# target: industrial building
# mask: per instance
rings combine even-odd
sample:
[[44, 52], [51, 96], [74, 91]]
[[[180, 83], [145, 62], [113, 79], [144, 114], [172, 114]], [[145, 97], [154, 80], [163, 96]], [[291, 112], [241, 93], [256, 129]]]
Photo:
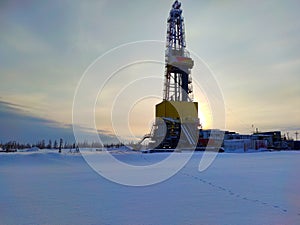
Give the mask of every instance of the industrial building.
[[[164, 81], [163, 100], [155, 106], [155, 115], [156, 119], [150, 133], [144, 136], [140, 144], [146, 139], [150, 139], [148, 146], [151, 152], [170, 151], [186, 149], [198, 150], [229, 151], [244, 151], [264, 149], [288, 149], [290, 145], [283, 139], [280, 131], [260, 132], [256, 132], [251, 135], [242, 135], [235, 132], [223, 131], [216, 129], [210, 129], [206, 130], [202, 129], [198, 115], [198, 102], [193, 102], [192, 69], [194, 66], [194, 62], [186, 48], [185, 31], [184, 19], [182, 15], [181, 3], [177, 0], [172, 5], [167, 22], [167, 33], [165, 57], [165, 68]], [[293, 142], [293, 145], [300, 149], [299, 142]]]

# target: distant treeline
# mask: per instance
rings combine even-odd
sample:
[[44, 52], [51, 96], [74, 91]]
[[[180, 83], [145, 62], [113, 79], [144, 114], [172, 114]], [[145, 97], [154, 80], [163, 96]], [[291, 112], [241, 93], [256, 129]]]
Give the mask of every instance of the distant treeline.
[[[117, 143], [119, 144], [107, 144], [103, 146], [106, 148], [119, 148], [125, 146], [125, 144], [121, 143]], [[131, 145], [130, 143], [129, 145]]]
[[73, 142], [75, 143], [70, 143], [61, 139], [59, 140], [53, 140], [55, 141], [50, 140], [47, 142], [44, 140], [38, 141], [38, 142], [34, 144], [30, 144], [28, 143], [26, 144], [15, 141], [9, 141], [5, 143], [0, 142], [0, 148], [2, 148], [2, 150], [26, 149], [36, 147], [40, 149], [65, 149], [86, 148], [100, 148], [104, 147], [109, 148], [118, 148], [124, 146], [124, 143], [112, 144], [108, 144], [102, 145], [104, 144], [94, 142], [90, 143], [86, 141], [84, 142], [79, 143]]

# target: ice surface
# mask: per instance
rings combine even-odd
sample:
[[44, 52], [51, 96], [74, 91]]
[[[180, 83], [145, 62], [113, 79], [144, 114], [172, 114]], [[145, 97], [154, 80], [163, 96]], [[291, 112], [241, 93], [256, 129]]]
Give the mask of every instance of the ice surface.
[[[82, 157], [77, 154], [60, 154], [41, 150], [37, 152], [0, 154], [0, 225], [31, 224], [119, 224], [199, 224], [212, 225], [247, 224], [251, 225], [274, 224], [300, 224], [300, 152], [271, 152], [236, 154], [227, 153], [219, 155], [212, 165], [205, 171], [200, 173], [197, 168], [203, 153], [195, 153], [187, 165], [174, 176], [164, 182], [155, 185], [143, 187], [129, 187], [113, 183], [103, 178], [90, 168]], [[144, 165], [164, 159], [169, 154], [147, 154], [115, 152], [115, 157], [123, 161], [137, 165]]]

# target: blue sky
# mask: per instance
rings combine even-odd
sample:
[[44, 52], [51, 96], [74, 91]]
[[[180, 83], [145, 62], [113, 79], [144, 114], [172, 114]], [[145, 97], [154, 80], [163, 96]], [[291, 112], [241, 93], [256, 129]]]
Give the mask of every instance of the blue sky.
[[[144, 40], [165, 40], [166, 32], [166, 21], [173, 1], [140, 1], [134, 0], [126, 2], [120, 1], [67, 1], [12, 1], [0, 2], [0, 101], [0, 139], [34, 140], [42, 138], [60, 136], [71, 137], [72, 113], [73, 97], [80, 78], [89, 65], [98, 57], [113, 48], [125, 43]], [[244, 133], [252, 132], [252, 124], [262, 130], [280, 130], [290, 133], [291, 137], [300, 127], [300, 75], [300, 16], [298, 12], [300, 5], [299, 1], [294, 0], [280, 1], [273, 0], [259, 1], [187, 1], [182, 1], [186, 27], [187, 47], [201, 57], [211, 68], [222, 91], [226, 107], [226, 128]], [[160, 101], [156, 98], [141, 104], [133, 110], [135, 114], [132, 129], [137, 137], [149, 132], [149, 127], [154, 116], [154, 104]], [[108, 120], [101, 112], [105, 109], [105, 102], [98, 106], [100, 123], [97, 130], [102, 130], [104, 135], [114, 133], [101, 119]], [[156, 65], [152, 72], [163, 77], [163, 66]], [[138, 74], [142, 72], [141, 68], [133, 67], [127, 73]], [[153, 83], [158, 93], [162, 97], [162, 84]], [[145, 90], [142, 84], [133, 89], [137, 94]], [[163, 59], [164, 48], [157, 48]], [[120, 89], [122, 85], [122, 78], [118, 84], [115, 88]], [[118, 120], [122, 121], [123, 115], [117, 115]]]

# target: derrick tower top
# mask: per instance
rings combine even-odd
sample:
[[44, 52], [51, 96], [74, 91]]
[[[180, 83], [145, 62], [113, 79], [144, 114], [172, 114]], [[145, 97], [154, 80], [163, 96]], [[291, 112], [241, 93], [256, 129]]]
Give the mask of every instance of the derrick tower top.
[[191, 70], [193, 67], [194, 63], [190, 56], [189, 52], [186, 49], [185, 34], [184, 19], [182, 15], [181, 3], [177, 0], [173, 3], [168, 20], [167, 32], [166, 51], [165, 73], [164, 96], [164, 100], [171, 101], [193, 101], [193, 93], [191, 74]]

